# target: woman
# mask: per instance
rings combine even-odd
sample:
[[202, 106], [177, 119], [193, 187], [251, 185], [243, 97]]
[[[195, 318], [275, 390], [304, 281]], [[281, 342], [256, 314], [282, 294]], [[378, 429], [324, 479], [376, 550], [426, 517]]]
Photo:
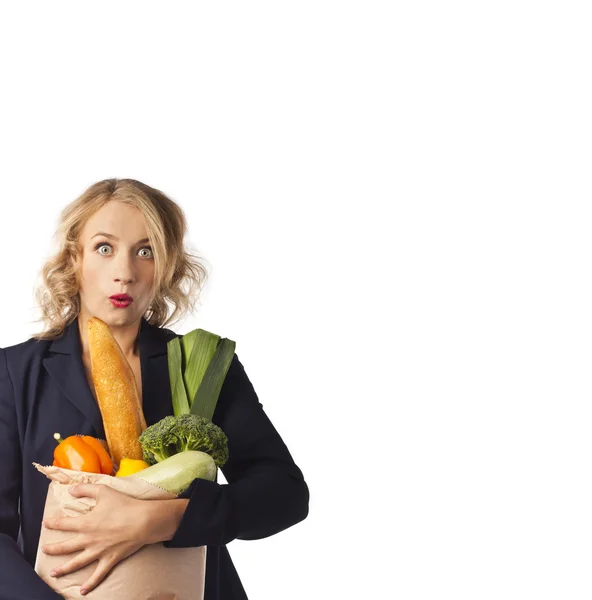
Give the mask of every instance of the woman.
[[[41, 308], [45, 331], [20, 344], [0, 349], [0, 593], [0, 600], [48, 600], [60, 597], [33, 571], [49, 480], [34, 469], [31, 463], [52, 464], [55, 445], [53, 433], [105, 436], [91, 377], [86, 322], [93, 315], [106, 322], [132, 367], [148, 426], [173, 413], [166, 352], [168, 341], [178, 334], [162, 326], [193, 308], [206, 274], [198, 259], [184, 250], [185, 218], [180, 208], [163, 193], [132, 179], [109, 179], [94, 184], [63, 211], [56, 236], [60, 251], [42, 267], [43, 280], [36, 294]], [[282, 440], [265, 413], [236, 353], [227, 374], [212, 420], [228, 435], [230, 457], [223, 470], [228, 485], [198, 479], [178, 500], [148, 501], [131, 498], [103, 485], [79, 484], [70, 493], [97, 499], [93, 511], [75, 519], [47, 520], [46, 527], [72, 532], [69, 540], [41, 549], [51, 555], [68, 555], [58, 569], [56, 578], [96, 561], [95, 571], [80, 592], [94, 590], [114, 566], [146, 544], [161, 542], [173, 548], [207, 545], [205, 600], [231, 600], [247, 598], [225, 546], [234, 539], [259, 539], [281, 531], [304, 519], [308, 513], [309, 489]], [[128, 302], [117, 302], [112, 296], [129, 295]]]

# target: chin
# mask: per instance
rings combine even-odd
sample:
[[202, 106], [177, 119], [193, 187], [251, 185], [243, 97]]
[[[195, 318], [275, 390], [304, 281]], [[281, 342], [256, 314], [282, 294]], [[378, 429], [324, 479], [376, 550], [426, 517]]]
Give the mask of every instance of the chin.
[[130, 311], [129, 308], [125, 309], [118, 309], [114, 308], [106, 313], [105, 316], [97, 315], [106, 323], [113, 326], [130, 325], [140, 320], [140, 318], [135, 311]]

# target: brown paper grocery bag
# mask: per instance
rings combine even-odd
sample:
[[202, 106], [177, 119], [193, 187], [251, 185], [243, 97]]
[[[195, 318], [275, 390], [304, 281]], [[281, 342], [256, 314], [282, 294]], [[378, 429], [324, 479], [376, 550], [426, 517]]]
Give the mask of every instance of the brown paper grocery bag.
[[[55, 578], [50, 576], [51, 570], [77, 555], [79, 551], [69, 555], [51, 556], [41, 552], [41, 546], [62, 541], [72, 537], [72, 532], [47, 529], [42, 525], [35, 567], [35, 571], [59, 594], [67, 600], [85, 598], [97, 600], [203, 600], [204, 595], [206, 556], [206, 546], [191, 548], [167, 548], [161, 543], [147, 545], [115, 566], [97, 587], [84, 596], [80, 596], [80, 588], [94, 572], [97, 562], [92, 563], [75, 572]], [[78, 516], [89, 512], [96, 505], [93, 498], [75, 498], [68, 492], [69, 488], [78, 483], [89, 483], [105, 485], [135, 498], [150, 500], [173, 499], [176, 495], [136, 478], [129, 479], [76, 471], [52, 466], [33, 465], [50, 479], [43, 518], [58, 516]]]

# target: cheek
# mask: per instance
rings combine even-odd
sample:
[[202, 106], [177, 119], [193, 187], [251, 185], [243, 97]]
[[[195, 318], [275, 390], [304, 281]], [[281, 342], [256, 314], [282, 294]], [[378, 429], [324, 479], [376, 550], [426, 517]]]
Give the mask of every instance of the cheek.
[[142, 271], [142, 277], [146, 282], [151, 283], [153, 282], [155, 274], [155, 267], [154, 262], [151, 262], [143, 266]]
[[80, 270], [81, 280], [83, 288], [92, 288], [97, 283], [101, 273], [99, 262], [92, 257], [85, 257], [82, 262]]

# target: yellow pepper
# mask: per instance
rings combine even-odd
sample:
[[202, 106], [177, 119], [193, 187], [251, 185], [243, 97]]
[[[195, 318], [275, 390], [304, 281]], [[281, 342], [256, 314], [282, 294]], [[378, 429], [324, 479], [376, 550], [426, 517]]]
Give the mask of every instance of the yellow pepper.
[[142, 460], [126, 458], [122, 458], [119, 469], [116, 474], [116, 477], [124, 477], [132, 474], [147, 468], [151, 465]]

